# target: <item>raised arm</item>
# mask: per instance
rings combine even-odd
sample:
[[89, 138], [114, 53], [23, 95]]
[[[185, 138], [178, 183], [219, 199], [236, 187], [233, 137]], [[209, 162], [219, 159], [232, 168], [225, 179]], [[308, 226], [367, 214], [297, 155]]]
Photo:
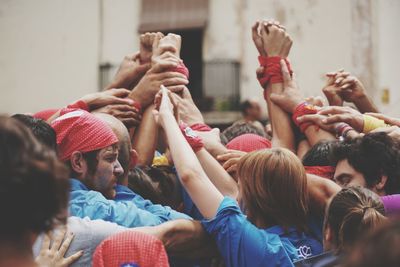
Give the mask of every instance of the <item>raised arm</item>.
[[[308, 108], [308, 104], [304, 101], [304, 97], [298, 88], [297, 84], [294, 79], [290, 75], [287, 66], [283, 60], [281, 60], [281, 65], [282, 73], [284, 81], [284, 88], [283, 93], [279, 94], [272, 94], [271, 99], [274, 103], [278, 105], [283, 109], [291, 113], [299, 113], [296, 111], [302, 108], [304, 112]], [[323, 140], [334, 140], [336, 139], [334, 135], [330, 133], [311, 124], [309, 127], [301, 127], [309, 142], [311, 146]], [[300, 121], [297, 121], [298, 126]]]
[[[265, 90], [264, 95], [267, 104], [268, 114], [271, 124], [273, 134], [272, 139], [272, 145], [275, 147], [285, 147], [295, 152], [295, 143], [294, 134], [292, 130], [290, 115], [273, 102], [272, 102], [270, 97], [272, 93], [282, 93], [283, 89], [283, 85], [282, 81], [275, 81], [272, 77], [266, 84], [262, 84]], [[288, 55], [292, 44], [292, 41], [287, 33], [286, 33], [284, 28], [278, 24], [263, 22], [254, 26], [252, 30], [254, 42], [261, 55], [265, 58], [267, 62], [271, 62], [273, 58], [281, 58], [285, 59]], [[264, 66], [264, 71], [271, 69], [269, 63]], [[261, 42], [263, 47], [258, 47]]]
[[238, 189], [236, 181], [232, 177], [208, 151], [204, 148], [203, 148], [197, 152], [196, 155], [198, 159], [210, 180], [221, 193], [225, 196], [229, 196], [234, 199], [236, 199], [238, 194]]
[[132, 143], [133, 147], [138, 154], [138, 160], [137, 165], [142, 166], [150, 166], [152, 163], [157, 144], [158, 136], [158, 126], [156, 122], [152, 113], [153, 109], [154, 109], [154, 105], [150, 105], [145, 111], [143, 115], [142, 121], [140, 125], [136, 131]]
[[197, 207], [205, 218], [213, 218], [215, 215], [220, 204], [223, 199], [223, 196], [217, 189], [209, 179], [203, 169], [191, 147], [187, 142], [180, 129], [175, 119], [173, 112], [173, 106], [168, 95], [169, 93], [164, 86], [162, 90], [161, 101], [159, 111], [155, 110], [154, 113], [158, 122], [162, 127], [167, 137], [170, 151], [176, 168], [182, 183], [186, 190]]

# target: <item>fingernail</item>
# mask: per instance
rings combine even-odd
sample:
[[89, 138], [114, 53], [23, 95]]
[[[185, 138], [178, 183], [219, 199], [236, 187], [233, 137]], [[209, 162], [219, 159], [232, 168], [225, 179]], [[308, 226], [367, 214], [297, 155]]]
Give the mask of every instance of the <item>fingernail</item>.
[[327, 123], [327, 119], [323, 119], [322, 121], [323, 123]]

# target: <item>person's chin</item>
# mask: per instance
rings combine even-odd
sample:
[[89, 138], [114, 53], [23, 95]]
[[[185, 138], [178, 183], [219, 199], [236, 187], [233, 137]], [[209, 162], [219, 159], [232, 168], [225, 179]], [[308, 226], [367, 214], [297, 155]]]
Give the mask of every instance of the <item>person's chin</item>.
[[110, 189], [107, 193], [106, 196], [107, 199], [114, 199], [116, 196], [116, 192], [115, 188]]

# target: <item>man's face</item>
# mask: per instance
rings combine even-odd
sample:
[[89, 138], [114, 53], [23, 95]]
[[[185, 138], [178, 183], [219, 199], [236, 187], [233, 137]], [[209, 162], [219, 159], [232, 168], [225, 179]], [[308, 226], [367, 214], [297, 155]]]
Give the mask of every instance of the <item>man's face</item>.
[[91, 180], [92, 188], [91, 189], [102, 193], [107, 199], [111, 199], [115, 198], [116, 193], [115, 188], [117, 181], [117, 177], [123, 174], [124, 171], [120, 164], [118, 160], [118, 146], [110, 146], [100, 150], [97, 157], [98, 163], [96, 170]]
[[262, 113], [260, 104], [256, 101], [252, 101], [251, 104], [251, 108], [249, 110], [249, 114], [252, 118], [256, 120], [260, 120], [261, 118]]
[[342, 187], [357, 186], [365, 187], [367, 186], [366, 181], [362, 173], [359, 172], [354, 169], [349, 163], [347, 159], [345, 159], [338, 162], [334, 176], [334, 181], [339, 185]]

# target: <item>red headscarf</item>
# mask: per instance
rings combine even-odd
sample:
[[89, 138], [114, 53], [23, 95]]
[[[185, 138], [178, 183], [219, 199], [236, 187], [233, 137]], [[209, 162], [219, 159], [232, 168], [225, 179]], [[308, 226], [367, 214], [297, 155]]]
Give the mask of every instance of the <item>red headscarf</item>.
[[306, 173], [311, 174], [330, 179], [333, 179], [335, 171], [335, 167], [331, 166], [305, 166]]
[[263, 149], [271, 148], [271, 142], [267, 139], [258, 135], [254, 134], [243, 134], [231, 140], [226, 146], [229, 149], [239, 150], [245, 152], [250, 152]]
[[46, 121], [60, 109], [45, 109], [47, 110], [43, 110], [38, 112], [34, 114], [33, 115], [34, 118], [41, 119]]
[[93, 267], [122, 267], [126, 266], [149, 267], [167, 267], [169, 266], [167, 254], [161, 241], [154, 237], [140, 232], [130, 231], [119, 233], [110, 237], [105, 240], [97, 247], [93, 256]]
[[110, 127], [104, 122], [88, 112], [80, 109], [70, 109], [62, 109], [58, 118], [51, 123], [51, 124], [57, 135], [57, 142], [59, 154], [59, 158], [64, 161], [68, 160], [74, 151], [88, 152], [104, 148], [118, 142], [117, 138]]

